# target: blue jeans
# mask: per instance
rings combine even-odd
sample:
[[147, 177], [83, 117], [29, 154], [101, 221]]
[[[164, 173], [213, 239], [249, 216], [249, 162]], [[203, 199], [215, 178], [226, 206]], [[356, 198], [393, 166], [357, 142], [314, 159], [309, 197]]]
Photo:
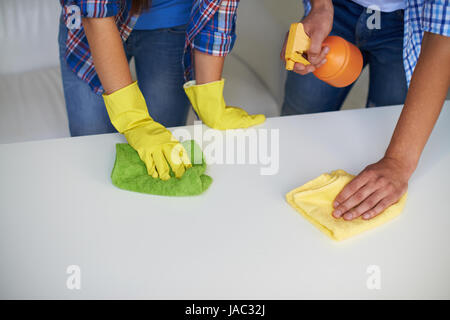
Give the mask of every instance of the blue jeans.
[[[189, 108], [189, 101], [183, 90], [184, 74], [182, 63], [185, 40], [185, 26], [154, 30], [133, 30], [126, 42], [124, 43], [124, 47], [128, 61], [133, 57], [135, 58], [136, 72], [139, 86], [146, 100], [150, 114], [154, 120], [168, 127], [185, 125]], [[89, 85], [80, 79], [67, 65], [64, 59], [65, 45], [67, 34], [67, 29], [64, 24], [60, 22], [59, 36], [60, 60], [62, 78], [70, 131], [72, 136], [96, 134], [116, 132], [109, 119], [102, 96], [96, 94], [90, 89]]]
[[[334, 8], [334, 18], [333, 27], [330, 35], [340, 36], [354, 44], [362, 51], [364, 66], [369, 65], [369, 91], [366, 106], [370, 107], [403, 104], [407, 93], [406, 77], [403, 64], [403, 10], [387, 13], [381, 12], [381, 29], [368, 29], [367, 20], [373, 13], [368, 13], [365, 8], [351, 1], [339, 0], [333, 2]], [[292, 72], [288, 72], [285, 88], [285, 96], [282, 108], [282, 115], [287, 115], [334, 111], [339, 110], [342, 104], [353, 85], [342, 88], [333, 87], [318, 79], [313, 74], [301, 75]]]

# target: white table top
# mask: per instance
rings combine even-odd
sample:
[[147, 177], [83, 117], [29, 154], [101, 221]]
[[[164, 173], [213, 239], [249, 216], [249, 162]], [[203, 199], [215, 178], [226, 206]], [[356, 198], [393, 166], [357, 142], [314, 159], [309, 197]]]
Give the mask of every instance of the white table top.
[[[388, 143], [400, 111], [400, 107], [347, 111], [269, 119], [259, 128], [280, 129], [280, 169], [277, 175], [260, 175], [260, 165], [210, 165], [206, 172], [215, 179], [209, 190], [199, 197], [173, 198], [141, 194], [120, 190], [111, 184], [110, 176], [115, 154], [115, 143], [125, 141], [121, 135], [114, 134], [0, 145], [0, 298], [71, 298], [227, 299], [376, 298], [450, 298], [450, 211], [448, 203], [450, 186], [450, 103], [447, 102], [423, 155], [420, 165], [410, 182], [409, 198], [403, 214], [395, 220], [377, 229], [341, 243], [334, 242], [321, 233], [287, 204], [284, 197], [287, 192], [324, 172], [340, 168], [354, 174], [381, 157]], [[69, 290], [66, 286], [68, 265], [78, 265], [81, 270], [81, 290]], [[379, 266], [381, 289], [369, 290], [366, 283], [371, 274], [366, 272], [371, 265]]]

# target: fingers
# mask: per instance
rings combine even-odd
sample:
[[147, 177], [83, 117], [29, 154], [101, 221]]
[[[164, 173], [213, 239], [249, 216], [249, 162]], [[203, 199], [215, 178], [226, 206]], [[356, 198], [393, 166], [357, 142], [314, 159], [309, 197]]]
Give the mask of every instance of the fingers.
[[312, 40], [311, 45], [308, 51], [307, 52], [308, 59], [311, 64], [318, 65], [325, 57], [328, 52], [327, 50], [330, 50], [326, 47], [322, 47], [322, 41], [317, 41]]
[[348, 221], [361, 217], [366, 220], [371, 219], [381, 213], [390, 206], [399, 200], [403, 193], [400, 188], [396, 188], [387, 178], [383, 177], [374, 178], [369, 172], [363, 172], [362, 174], [351, 181], [341, 192], [336, 198], [336, 207], [332, 214], [336, 218], [342, 218]]
[[359, 205], [369, 197], [373, 193], [378, 189], [375, 183], [369, 183], [360, 188], [343, 202], [338, 205], [334, 211], [333, 215], [336, 219], [342, 217], [351, 219], [353, 215], [350, 211], [354, 208]]
[[313, 34], [310, 34], [311, 41], [310, 46], [308, 52], [308, 58], [311, 59], [317, 59], [322, 49], [322, 45], [323, 39], [322, 37], [315, 36], [315, 33], [311, 33]]
[[[334, 209], [335, 208], [339, 207], [339, 205], [343, 203], [353, 195], [362, 187], [369, 182], [370, 178], [371, 178], [370, 175], [365, 172], [362, 172], [361, 174], [354, 178], [351, 182], [346, 185], [343, 189], [337, 196], [333, 204]], [[339, 213], [335, 214], [340, 216], [340, 214]], [[345, 212], [339, 212], [342, 214]]]
[[308, 54], [308, 60], [311, 64], [306, 66], [300, 63], [295, 63], [293, 71], [299, 74], [304, 75], [313, 72], [319, 68], [327, 62], [326, 56], [329, 52], [329, 48], [325, 46], [326, 47], [323, 47], [319, 54], [314, 56], [314, 58], [311, 57], [309, 51]]
[[395, 159], [384, 157], [379, 161], [366, 167], [361, 174], [360, 174], [344, 187], [342, 191], [336, 196], [333, 206], [335, 209], [332, 214], [335, 218], [343, 217], [344, 220], [352, 220], [360, 217], [366, 220], [371, 219], [375, 217], [400, 199], [407, 189], [409, 179], [411, 174], [408, 166], [403, 166]]
[[293, 71], [301, 75], [305, 75], [309, 73], [313, 72], [317, 69], [311, 64], [306, 66], [300, 63], [295, 63]]
[[326, 46], [322, 47], [318, 55], [317, 54], [311, 55], [308, 50], [308, 59], [310, 63], [314, 65], [316, 69], [323, 65], [326, 61], [326, 57], [329, 51], [329, 47]]
[[185, 166], [181, 158], [184, 149], [181, 144], [178, 143], [174, 145], [165, 145], [163, 148], [163, 152], [165, 157], [169, 163], [176, 177], [179, 178], [184, 174], [185, 170]]
[[167, 144], [158, 150], [155, 151], [148, 155], [144, 155], [144, 162], [146, 165], [148, 174], [154, 178], [159, 178], [162, 180], [166, 180], [170, 179], [170, 167], [177, 178], [182, 177], [186, 170], [192, 167], [192, 165], [188, 153], [180, 143], [175, 144]]
[[146, 157], [144, 162], [146, 166], [148, 174], [154, 178], [158, 178], [158, 173], [157, 173], [155, 164], [151, 155], [150, 155]]
[[391, 195], [391, 196], [386, 197], [382, 200], [373, 208], [367, 211], [362, 215], [362, 219], [367, 220], [371, 219], [375, 217], [381, 213], [400, 199], [400, 197], [395, 197]]
[[358, 205], [343, 215], [344, 220], [352, 220], [359, 217], [369, 211], [375, 208], [378, 204], [381, 201], [387, 196], [389, 196], [389, 191], [385, 189], [379, 189], [373, 193]]
[[314, 23], [305, 19], [304, 24], [304, 29], [306, 33], [307, 33], [311, 40], [310, 46], [308, 50], [308, 58], [311, 63], [317, 65], [323, 60], [324, 56], [322, 58], [324, 48], [322, 44], [328, 33], [321, 28], [318, 28], [317, 22]]
[[179, 145], [183, 148], [182, 149], [180, 152], [180, 157], [182, 162], [186, 169], [188, 169], [192, 167], [191, 159], [190, 159], [189, 155], [183, 146], [181, 144]]
[[158, 150], [152, 153], [153, 157], [153, 158], [159, 178], [162, 180], [166, 180], [170, 179], [170, 173], [169, 166], [165, 157], [163, 153], [163, 150]]
[[[186, 150], [180, 142], [173, 136], [172, 135], [171, 141], [176, 143], [174, 144], [176, 145], [170, 144], [170, 148], [174, 148], [172, 149], [173, 155], [173, 161], [179, 162], [186, 169], [192, 168], [192, 164], [189, 155]], [[182, 173], [180, 176], [181, 177]]]

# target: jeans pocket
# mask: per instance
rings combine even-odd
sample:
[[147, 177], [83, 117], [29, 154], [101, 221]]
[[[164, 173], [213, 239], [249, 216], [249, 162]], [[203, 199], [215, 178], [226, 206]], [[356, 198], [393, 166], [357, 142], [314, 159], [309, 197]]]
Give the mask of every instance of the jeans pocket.
[[186, 23], [185, 25], [183, 25], [172, 27], [167, 29], [170, 33], [181, 34], [182, 34], [186, 33], [187, 25]]

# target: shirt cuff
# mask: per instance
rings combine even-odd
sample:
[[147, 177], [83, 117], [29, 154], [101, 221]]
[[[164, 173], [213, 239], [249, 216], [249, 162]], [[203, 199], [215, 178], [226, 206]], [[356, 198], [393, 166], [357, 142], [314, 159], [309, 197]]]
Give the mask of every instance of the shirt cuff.
[[236, 38], [236, 34], [228, 34], [220, 32], [215, 32], [211, 33], [207, 32], [200, 32], [194, 39], [192, 45], [193, 48], [201, 52], [216, 56], [226, 56], [233, 49], [235, 42]]
[[78, 6], [81, 17], [86, 18], [104, 18], [114, 16], [118, 14], [121, 7], [121, 3], [120, 0], [77, 0], [75, 1], [67, 1], [65, 7], [72, 5]]
[[424, 6], [422, 26], [423, 31], [429, 32], [446, 36], [450, 36], [450, 6], [446, 5], [445, 1], [439, 0], [429, 1], [425, 2]]

